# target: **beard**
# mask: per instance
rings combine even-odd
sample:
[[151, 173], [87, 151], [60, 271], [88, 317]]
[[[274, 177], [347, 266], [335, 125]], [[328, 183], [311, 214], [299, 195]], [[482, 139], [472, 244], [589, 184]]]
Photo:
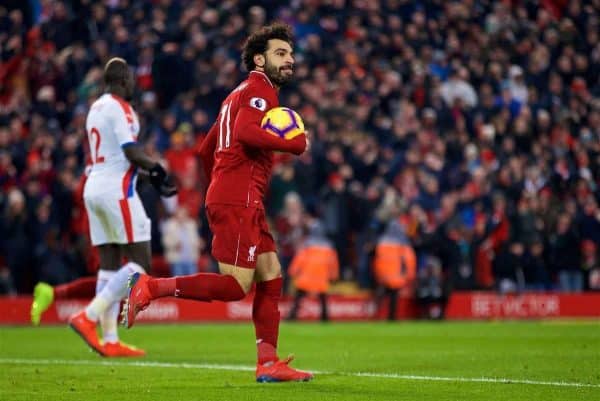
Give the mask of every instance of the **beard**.
[[[264, 68], [264, 71], [267, 76], [276, 86], [280, 87], [292, 81], [293, 77], [293, 66], [278, 67], [271, 64], [267, 61]], [[288, 73], [286, 70], [286, 67], [292, 69], [292, 73]]]

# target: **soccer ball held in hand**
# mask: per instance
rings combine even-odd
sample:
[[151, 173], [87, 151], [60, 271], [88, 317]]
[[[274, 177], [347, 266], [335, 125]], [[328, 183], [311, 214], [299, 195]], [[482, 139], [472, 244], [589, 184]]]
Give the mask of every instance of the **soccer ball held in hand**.
[[265, 113], [261, 123], [261, 127], [270, 134], [289, 140], [297, 136], [305, 133], [304, 123], [299, 115], [292, 109], [285, 107], [277, 107], [271, 109]]

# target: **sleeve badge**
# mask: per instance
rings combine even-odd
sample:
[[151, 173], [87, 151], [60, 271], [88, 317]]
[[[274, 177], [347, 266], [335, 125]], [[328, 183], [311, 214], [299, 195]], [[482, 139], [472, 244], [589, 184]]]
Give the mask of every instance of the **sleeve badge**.
[[267, 102], [262, 98], [256, 97], [254, 97], [250, 99], [250, 106], [257, 109], [261, 111], [265, 111], [267, 107]]

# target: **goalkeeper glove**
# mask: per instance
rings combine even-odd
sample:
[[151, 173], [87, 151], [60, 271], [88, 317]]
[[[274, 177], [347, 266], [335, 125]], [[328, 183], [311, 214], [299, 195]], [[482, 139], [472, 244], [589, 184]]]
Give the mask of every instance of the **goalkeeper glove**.
[[149, 171], [150, 177], [150, 181], [154, 188], [159, 192], [161, 196], [169, 197], [174, 195], [178, 192], [172, 177], [168, 175], [164, 168], [157, 162]]

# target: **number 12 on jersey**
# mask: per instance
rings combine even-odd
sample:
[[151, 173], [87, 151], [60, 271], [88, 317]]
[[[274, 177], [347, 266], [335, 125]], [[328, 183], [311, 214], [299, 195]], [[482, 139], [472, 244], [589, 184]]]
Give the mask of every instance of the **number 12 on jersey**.
[[93, 165], [94, 164], [102, 163], [105, 159], [104, 156], [99, 156], [99, 150], [101, 142], [101, 138], [100, 133], [97, 128], [93, 127], [89, 133], [88, 132], [90, 144], [90, 152]]

